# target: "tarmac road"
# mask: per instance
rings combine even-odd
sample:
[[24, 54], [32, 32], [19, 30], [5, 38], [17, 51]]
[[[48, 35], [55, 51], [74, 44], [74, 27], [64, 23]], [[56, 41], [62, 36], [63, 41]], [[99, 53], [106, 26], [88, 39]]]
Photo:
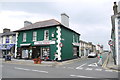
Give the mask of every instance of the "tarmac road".
[[[67, 64], [56, 66], [35, 66], [31, 65], [19, 64], [3, 63], [2, 70], [2, 78], [91, 78], [95, 79], [100, 78], [100, 79], [109, 78], [118, 78], [118, 72], [113, 71], [111, 70], [103, 69], [102, 66], [99, 66], [95, 64], [97, 62], [97, 58], [89, 58], [85, 59], [75, 62]], [[107, 55], [108, 54], [103, 54], [103, 62], [104, 62]]]

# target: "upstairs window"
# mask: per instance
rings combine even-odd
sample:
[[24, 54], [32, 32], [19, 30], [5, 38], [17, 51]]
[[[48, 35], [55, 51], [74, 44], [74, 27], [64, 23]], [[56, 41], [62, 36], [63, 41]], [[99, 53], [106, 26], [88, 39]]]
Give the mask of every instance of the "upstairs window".
[[6, 36], [6, 43], [9, 43], [9, 36]]
[[73, 34], [73, 44], [75, 41], [75, 34]]
[[36, 41], [37, 39], [37, 32], [33, 32], [33, 41]]
[[49, 32], [50, 31], [46, 30], [44, 32], [44, 40], [49, 40]]
[[23, 33], [23, 42], [26, 42], [26, 33]]

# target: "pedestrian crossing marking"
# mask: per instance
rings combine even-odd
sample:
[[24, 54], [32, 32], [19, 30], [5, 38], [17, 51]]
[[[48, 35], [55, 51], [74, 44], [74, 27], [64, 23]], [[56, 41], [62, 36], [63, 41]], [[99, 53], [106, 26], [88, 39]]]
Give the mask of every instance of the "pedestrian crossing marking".
[[80, 67], [75, 68], [77, 69], [81, 69], [82, 70], [84, 68]]
[[84, 70], [94, 70], [91, 68], [87, 68]]
[[102, 69], [94, 69], [97, 71], [102, 71]]
[[108, 72], [114, 72], [111, 70], [104, 70]]
[[93, 63], [88, 65], [89, 66], [97, 67], [98, 66], [97, 63]]

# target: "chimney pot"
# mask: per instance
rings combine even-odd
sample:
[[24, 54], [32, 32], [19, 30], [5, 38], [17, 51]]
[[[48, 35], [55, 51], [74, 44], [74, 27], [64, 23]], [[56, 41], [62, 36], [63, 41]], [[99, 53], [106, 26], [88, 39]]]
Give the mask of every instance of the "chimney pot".
[[116, 3], [117, 2], [114, 2], [113, 11], [114, 11], [114, 15], [116, 15], [118, 12], [118, 7]]

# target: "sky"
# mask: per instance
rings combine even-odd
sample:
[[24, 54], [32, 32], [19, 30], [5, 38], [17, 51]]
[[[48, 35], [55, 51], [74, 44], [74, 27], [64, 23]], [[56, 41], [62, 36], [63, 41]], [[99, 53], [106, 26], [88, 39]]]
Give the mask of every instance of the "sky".
[[10, 31], [14, 31], [24, 27], [24, 21], [29, 21], [33, 23], [40, 21], [48, 20], [51, 19], [55, 19], [61, 22], [61, 13], [65, 13], [70, 17], [69, 20], [69, 27], [77, 32], [81, 34], [80, 39], [87, 42], [91, 42], [96, 45], [99, 44], [103, 45], [104, 47], [104, 49], [109, 49], [108, 41], [110, 40], [111, 30], [112, 26], [111, 25], [111, 15], [113, 15], [113, 4], [115, 1], [118, 2], [118, 0], [68, 0], [29, 0], [1, 0], [0, 5], [0, 33], [2, 33], [4, 28], [8, 28], [12, 30]]

